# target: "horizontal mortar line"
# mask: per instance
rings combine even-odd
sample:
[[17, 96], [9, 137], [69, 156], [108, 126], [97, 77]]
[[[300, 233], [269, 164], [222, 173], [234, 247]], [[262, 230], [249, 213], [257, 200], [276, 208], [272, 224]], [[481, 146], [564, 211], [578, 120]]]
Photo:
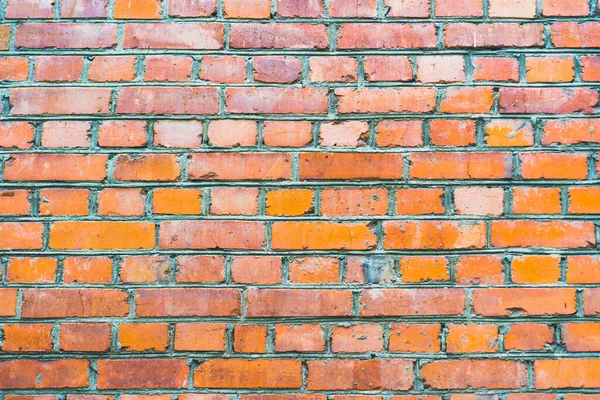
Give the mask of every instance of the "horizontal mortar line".
[[[357, 155], [382, 154], [402, 156], [408, 156], [419, 153], [458, 153], [465, 154], [472, 153], [509, 154], [516, 155], [538, 153], [571, 154], [575, 152], [590, 152], [595, 153], [600, 151], [600, 141], [598, 144], [584, 145], [554, 145], [525, 147], [451, 146], [395, 147], [391, 148], [377, 147], [292, 147], [294, 148], [261, 146], [245, 147], [212, 147], [207, 145], [195, 148], [168, 147], [110, 148], [101, 147], [87, 148], [33, 148], [25, 150], [13, 149], [6, 149], [0, 150], [0, 157], [29, 154], [96, 155], [108, 155], [112, 157], [123, 155], [139, 156], [161, 154], [170, 154], [180, 156], [186, 156], [206, 154], [224, 154], [222, 153], [245, 155], [251, 154], [258, 155], [266, 155], [274, 153], [295, 155], [316, 154], [348, 154]], [[197, 133], [202, 133], [200, 128]], [[171, 130], [176, 131], [176, 127]]]
[[127, 87], [178, 88], [253, 88], [262, 89], [266, 88], [295, 89], [307, 88], [318, 89], [355, 89], [360, 90], [380, 88], [392, 88], [396, 89], [411, 88], [432, 88], [436, 89], [486, 87], [519, 89], [528, 88], [546, 89], [557, 88], [579, 88], [600, 89], [600, 82], [533, 83], [524, 82], [504, 83], [482, 81], [478, 82], [451, 82], [447, 83], [415, 82], [400, 81], [396, 82], [366, 82], [359, 85], [357, 82], [342, 83], [338, 82], [321, 82], [278, 84], [272, 84], [257, 82], [226, 84], [210, 82], [204, 80], [180, 82], [169, 82], [139, 81], [134, 80], [126, 82], [59, 82], [23, 81], [13, 82], [9, 85], [0, 85], [0, 88], [16, 89], [23, 88], [37, 88], [41, 89], [56, 88], [113, 88], [118, 89]]
[[297, 256], [315, 255], [321, 256], [325, 255], [334, 256], [371, 256], [394, 255], [400, 256], [421, 255], [470, 255], [493, 254], [544, 254], [553, 253], [568, 255], [581, 255], [600, 254], [598, 248], [580, 248], [576, 249], [533, 247], [519, 248], [512, 247], [510, 248], [457, 249], [435, 250], [385, 250], [381, 249], [369, 250], [254, 250], [229, 250], [207, 249], [161, 249], [155, 248], [139, 250], [107, 250], [103, 249], [91, 250], [67, 250], [61, 249], [55, 250], [51, 249], [41, 250], [4, 250], [0, 252], [0, 256], [37, 256], [41, 255], [50, 256], [96, 256], [103, 255], [107, 256], [130, 255], [166, 254], [179, 255], [229, 255], [233, 256], [240, 255], [274, 255]]
[[150, 182], [142, 181], [136, 182], [130, 181], [126, 182], [116, 181], [93, 182], [85, 181], [45, 181], [41, 182], [23, 181], [0, 181], [0, 189], [33, 188], [82, 188], [99, 189], [107, 187], [121, 187], [144, 188], [195, 188], [230, 187], [255, 187], [271, 189], [297, 187], [317, 188], [324, 187], [357, 187], [372, 188], [384, 186], [393, 189], [429, 186], [444, 187], [483, 186], [504, 187], [508, 188], [521, 186], [560, 187], [570, 186], [585, 187], [599, 185], [600, 179], [580, 180], [499, 180], [495, 181], [485, 180], [470, 180], [466, 179], [446, 181], [442, 180], [425, 180], [419, 181], [398, 179], [385, 181], [378, 180], [374, 181], [365, 180], [357, 181], [231, 181], [198, 181]]
[[311, 353], [307, 354], [301, 353], [280, 353], [262, 354], [207, 352], [175, 352], [166, 354], [145, 352], [124, 354], [120, 353], [78, 353], [56, 352], [58, 353], [28, 355], [15, 353], [0, 354], [0, 360], [8, 359], [21, 360], [49, 360], [58, 358], [63, 359], [74, 359], [85, 356], [87, 360], [117, 360], [138, 359], [153, 360], [179, 358], [202, 361], [216, 359], [242, 359], [246, 360], [263, 359], [299, 359], [304, 362], [309, 361], [335, 358], [344, 360], [353, 359], [359, 360], [364, 359], [370, 359], [375, 356], [382, 360], [398, 359], [428, 361], [476, 359], [508, 359], [516, 361], [545, 360], [559, 358], [593, 358], [600, 357], [600, 352], [568, 353], [541, 353], [519, 352], [514, 353], [509, 352], [489, 353], [426, 354], [422, 353], [413, 354], [372, 352], [349, 354], [340, 353], [322, 354]]
[[432, 48], [349, 49], [325, 49], [321, 50], [301, 49], [234, 48], [214, 50], [192, 49], [152, 49], [148, 48], [140, 49], [116, 49], [112, 48], [104, 49], [53, 48], [45, 49], [21, 48], [0, 52], [0, 56], [13, 56], [60, 55], [79, 55], [86, 56], [111, 55], [135, 55], [139, 56], [150, 55], [166, 55], [171, 54], [195, 56], [212, 55], [233, 55], [248, 56], [279, 55], [284, 54], [290, 56], [320, 56], [342, 55], [353, 56], [377, 55], [492, 55], [510, 56], [512, 54], [532, 54], [536, 55], [557, 54], [584, 54], [595, 55], [597, 50], [593, 47], [568, 48], [522, 47], [507, 47], [488, 47], [476, 48], [472, 47]]
[[368, 223], [378, 221], [385, 222], [452, 221], [471, 223], [487, 221], [491, 222], [498, 221], [520, 221], [524, 220], [540, 222], [551, 221], [561, 221], [565, 220], [578, 222], [589, 221], [600, 224], [600, 213], [594, 214], [517, 214], [497, 216], [478, 216], [478, 220], [472, 220], [473, 215], [451, 215], [441, 214], [412, 216], [407, 214], [397, 215], [362, 216], [358, 215], [354, 216], [305, 215], [301, 216], [276, 216], [256, 215], [252, 216], [228, 215], [196, 215], [192, 214], [180, 215], [124, 216], [106, 216], [98, 215], [58, 217], [30, 216], [4, 215], [0, 216], [0, 222], [38, 222], [42, 223], [65, 222], [146, 222], [158, 224], [163, 222], [186, 221], [243, 221], [300, 223], [306, 222], [341, 223]]
[[0, 18], [2, 23], [19, 25], [23, 23], [76, 23], [121, 25], [125, 24], [164, 23], [221, 23], [238, 24], [245, 23], [266, 24], [275, 22], [288, 24], [301, 23], [307, 23], [313, 25], [343, 23], [382, 23], [397, 24], [442, 23], [486, 23], [513, 22], [523, 26], [532, 23], [539, 24], [553, 22], [589, 22], [598, 21], [599, 17], [590, 13], [590, 15], [582, 16], [567, 16], [563, 17], [541, 16], [533, 18], [523, 18], [471, 16], [449, 17], [444, 16], [428, 17], [395, 17], [391, 16], [379, 17], [359, 17], [355, 18], [322, 16], [317, 18], [297, 17], [286, 17], [275, 14], [267, 18], [227, 18], [223, 16], [187, 17], [170, 16], [158, 18], [137, 19], [100, 17], [86, 19], [82, 18], [61, 18], [57, 19], [47, 18]]
[[37, 122], [51, 120], [59, 120], [63, 121], [72, 120], [130, 120], [134, 119], [153, 120], [167, 119], [172, 120], [209, 120], [238, 119], [296, 121], [323, 121], [362, 120], [419, 119], [425, 120], [430, 119], [527, 119], [535, 118], [549, 119], [592, 119], [600, 117], [598, 114], [541, 114], [537, 113], [529, 114], [478, 114], [456, 113], [458, 114], [436, 112], [418, 113], [403, 113], [392, 112], [388, 113], [366, 113], [362, 114], [352, 113], [345, 113], [337, 115], [319, 114], [227, 114], [222, 115], [212, 114], [112, 114], [44, 115], [10, 115], [0, 116], [1, 121], [28, 121]]

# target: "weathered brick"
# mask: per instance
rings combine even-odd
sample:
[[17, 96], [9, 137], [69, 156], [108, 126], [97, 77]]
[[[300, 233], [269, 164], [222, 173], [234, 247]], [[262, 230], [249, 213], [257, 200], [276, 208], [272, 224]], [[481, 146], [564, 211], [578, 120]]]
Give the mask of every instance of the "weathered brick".
[[254, 360], [234, 359], [208, 360], [202, 363], [194, 372], [194, 386], [200, 388], [260, 388], [269, 389], [300, 388], [302, 381], [301, 361], [282, 359], [278, 360], [258, 359]]

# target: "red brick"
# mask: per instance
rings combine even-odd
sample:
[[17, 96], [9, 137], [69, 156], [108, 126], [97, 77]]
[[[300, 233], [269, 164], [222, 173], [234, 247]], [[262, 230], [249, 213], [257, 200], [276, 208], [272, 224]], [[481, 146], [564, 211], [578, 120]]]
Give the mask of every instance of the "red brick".
[[66, 82], [78, 82], [81, 78], [84, 62], [83, 57], [77, 56], [39, 56], [35, 58], [34, 81], [51, 82], [55, 82], [59, 81]]
[[196, 1], [184, 0], [170, 0], [169, 3], [168, 14], [173, 17], [182, 17], [186, 18], [199, 17], [205, 17], [215, 15], [217, 4], [216, 0], [200, 0]]
[[493, 18], [534, 18], [536, 14], [537, 3], [536, 0], [490, 0], [489, 11], [489, 16]]
[[144, 78], [145, 81], [172, 82], [186, 82], [190, 80], [192, 72], [193, 58], [186, 56], [154, 55], [150, 55], [145, 57], [144, 65], [145, 69]]
[[312, 143], [312, 123], [305, 121], [268, 121], [264, 123], [263, 139], [265, 146], [286, 147], [302, 147]]
[[322, 114], [327, 113], [328, 107], [327, 90], [322, 88], [281, 88], [277, 87], [249, 88], [238, 88], [234, 87], [226, 89], [226, 107], [228, 112], [235, 114]]
[[342, 216], [355, 215], [359, 216], [366, 215], [385, 215], [387, 211], [387, 207], [388, 199], [386, 189], [326, 189], [321, 192], [321, 213], [325, 216]]
[[594, 107], [598, 104], [599, 96], [597, 91], [585, 88], [566, 89], [558, 88], [501, 88], [499, 103], [501, 113], [510, 114], [514, 113], [525, 114], [541, 113], [548, 114], [568, 114], [580, 112], [587, 114], [595, 114]]
[[291, 155], [282, 153], [196, 153], [191, 155], [191, 159], [188, 166], [188, 172], [190, 179], [195, 180], [276, 180], [289, 179], [291, 176]]
[[398, 154], [358, 153], [304, 153], [300, 155], [300, 179], [311, 179], [326, 180], [349, 179], [359, 180], [370, 179], [401, 179], [402, 175], [403, 163], [402, 156]]
[[454, 23], [446, 25], [444, 36], [444, 45], [449, 48], [460, 47], [471, 47], [475, 48], [479, 47], [490, 48], [513, 47], [538, 47], [543, 45], [543, 24], [537, 24], [498, 23], [488, 24], [460, 23]]
[[5, 15], [7, 19], [37, 19], [35, 18], [46, 19], [53, 18], [54, 14], [54, 10], [53, 8], [54, 2], [51, 0], [8, 0]]
[[517, 59], [508, 57], [482, 57], [473, 59], [473, 76], [476, 81], [496, 81], [519, 82], [519, 63]]
[[141, 189], [129, 188], [106, 188], [98, 192], [98, 215], [117, 216], [140, 216], [144, 214], [144, 202], [145, 204], [144, 194]]
[[149, 249], [154, 247], [154, 235], [155, 227], [154, 223], [142, 222], [101, 222], [92, 221], [88, 222], [55, 222], [50, 229], [50, 235], [49, 246], [53, 249], [70, 249], [74, 250], [91, 249]]
[[289, 264], [289, 279], [291, 283], [305, 284], [314, 284], [337, 283], [339, 280], [339, 261], [337, 258], [329, 257], [306, 257], [302, 258], [294, 258]]
[[496, 216], [504, 214], [504, 188], [466, 187], [455, 188], [454, 195], [455, 208], [458, 214], [465, 215], [492, 215]]
[[199, 78], [205, 80], [220, 83], [243, 83], [246, 78], [246, 62], [243, 57], [227, 56], [220, 57], [206, 56], [201, 60]]
[[312, 390], [406, 390], [412, 388], [413, 382], [413, 368], [412, 361], [400, 359], [370, 360], [340, 359], [342, 360], [315, 360], [307, 362], [308, 372], [307, 389]]
[[[22, 318], [55, 318], [78, 317], [86, 318], [95, 317], [121, 317], [126, 316], [129, 311], [128, 298], [127, 293], [120, 290], [112, 289], [62, 289], [55, 288], [51, 289], [23, 289], [23, 295]], [[47, 306], [52, 303], [52, 307]]]
[[595, 245], [596, 242], [593, 224], [588, 222], [572, 221], [493, 221], [491, 225], [491, 242], [494, 247], [538, 247], [571, 248], [583, 248]]
[[61, 5], [60, 14], [61, 18], [107, 18], [107, 6], [108, 0], [89, 1], [87, 0], [62, 0]]
[[246, 388], [269, 389], [300, 388], [302, 384], [301, 362], [297, 360], [289, 360], [281, 359], [277, 360], [261, 359], [248, 360], [240, 359], [215, 359], [205, 361], [194, 371], [194, 387], [203, 388]]
[[103, 283], [108, 283], [112, 281], [112, 262], [110, 258], [106, 257], [68, 257], [63, 260], [63, 281], [67, 284]]
[[360, 300], [361, 309], [359, 314], [363, 317], [387, 316], [443, 315], [459, 315], [463, 313], [465, 306], [465, 292], [461, 289], [449, 289], [441, 288], [439, 289], [366, 289], [361, 293]]
[[535, 384], [536, 389], [569, 388], [596, 388], [600, 387], [600, 374], [597, 373], [600, 369], [600, 360], [591, 358], [585, 359], [570, 358], [568, 359], [560, 359], [536, 360], [534, 364]]
[[244, 18], [255, 19], [270, 18], [270, 2], [267, 0], [224, 0], [223, 5], [223, 13], [226, 18]]
[[383, 350], [383, 333], [381, 325], [373, 324], [356, 324], [358, 325], [344, 326], [339, 325], [333, 326], [332, 333], [332, 351], [335, 353], [351, 353], [378, 352]]
[[476, 113], [489, 113], [494, 103], [493, 89], [490, 87], [471, 87], [463, 88], [460, 87], [456, 88], [450, 88], [446, 90], [445, 95], [440, 105], [440, 111], [443, 113], [467, 113], [471, 114]]
[[119, 120], [117, 121], [107, 121], [102, 123], [99, 128], [98, 137], [98, 144], [103, 147], [141, 147], [145, 145], [147, 140], [146, 125], [146, 121], [124, 120]]
[[231, 269], [232, 281], [235, 283], [258, 284], [274, 284], [281, 283], [282, 267], [282, 262], [281, 257], [273, 256], [240, 256], [234, 258], [231, 264]]
[[216, 88], [200, 87], [134, 87], [130, 86], [122, 89], [119, 93], [116, 111], [119, 114], [217, 114], [219, 107]]
[[427, 87], [407, 87], [403, 88], [367, 88], [359, 89], [347, 88], [335, 89], [335, 95], [337, 99], [337, 111], [343, 114], [354, 113], [379, 113], [402, 112], [424, 113], [433, 111], [435, 107], [435, 101], [436, 89]]
[[27, 222], [0, 222], [0, 249], [5, 250], [14, 250], [41, 249], [42, 245], [43, 225], [39, 223]]
[[128, 49], [134, 48], [145, 49], [168, 49], [191, 50], [218, 50], [224, 47], [224, 24], [172, 23], [136, 23], [134, 24], [125, 24], [124, 29], [123, 44], [123, 48]]
[[470, 146], [476, 144], [476, 130], [475, 121], [471, 120], [432, 120], [430, 123], [430, 139], [433, 146]]
[[386, 120], [379, 122], [376, 126], [376, 134], [377, 132], [376, 143], [378, 147], [419, 147], [423, 145], [422, 132], [422, 121], [412, 120]]
[[225, 351], [225, 345], [226, 325], [221, 323], [178, 323], [175, 328], [174, 343], [174, 349], [177, 351]]
[[94, 82], [124, 82], [133, 80], [136, 75], [135, 67], [137, 58], [133, 56], [100, 56], [94, 58], [91, 63], [89, 68], [88, 75], [89, 79]]
[[[254, 58], [254, 80], [261, 82], [274, 83], [291, 83], [295, 82], [300, 78], [302, 71], [302, 61], [294, 57], [272, 56], [259, 56]], [[307, 0], [313, 2], [315, 0]]]
[[493, 353], [498, 351], [498, 326], [490, 324], [479, 324], [457, 325], [448, 325], [447, 346], [446, 351], [449, 353]]
[[413, 81], [413, 71], [408, 57], [396, 56], [368, 56], [364, 58], [364, 70], [365, 78], [371, 82], [386, 81]]
[[441, 324], [392, 324], [390, 328], [389, 347], [389, 351], [393, 352], [420, 353], [435, 353], [440, 351], [441, 347], [440, 340], [441, 328]]
[[277, 324], [275, 327], [275, 352], [317, 352], [325, 350], [325, 342], [321, 326], [317, 324], [291, 325]]
[[246, 315], [249, 317], [277, 317], [344, 316], [348, 316], [352, 314], [352, 293], [347, 290], [322, 290], [300, 289], [250, 289], [246, 292], [247, 300], [247, 306]]
[[486, 244], [486, 228], [484, 224], [470, 221], [462, 221], [458, 222], [452, 221], [392, 221], [383, 223], [384, 235], [383, 245], [385, 249], [414, 249], [412, 250], [424, 249], [428, 250], [435, 249], [466, 249], [483, 248]]
[[110, 349], [111, 333], [111, 325], [106, 323], [64, 323], [60, 325], [60, 349], [64, 351], [75, 352], [106, 352]]
[[600, 120], [592, 119], [560, 119], [556, 120], [550, 120], [546, 122], [543, 129], [542, 144], [547, 145], [556, 143], [561, 144], [571, 144], [600, 143], [600, 138], [596, 136], [596, 131], [600, 132]]
[[350, 57], [332, 56], [327, 56], [325, 57], [313, 57], [310, 59], [309, 66], [310, 71], [309, 76], [309, 80], [315, 82], [353, 82], [357, 80], [357, 72], [358, 64], [356, 60]]
[[329, 37], [325, 25], [319, 24], [285, 23], [271, 23], [267, 24], [249, 23], [231, 23], [230, 42], [231, 48], [242, 49], [251, 49], [255, 48], [272, 49], [326, 49], [329, 45]]
[[426, 364], [421, 367], [421, 376], [426, 386], [433, 389], [479, 389], [484, 388], [489, 389], [520, 388], [525, 386], [527, 381], [527, 374], [526, 365], [522, 362], [503, 360], [441, 360]]
[[220, 256], [179, 256], [176, 260], [176, 270], [175, 281], [179, 283], [194, 282], [223, 282], [224, 278], [224, 271], [225, 259]]
[[135, 295], [136, 313], [138, 317], [164, 317], [195, 316], [232, 316], [239, 315], [240, 311], [240, 291], [233, 289], [193, 288], [165, 288], [163, 289], [137, 289]]
[[329, 9], [329, 16], [336, 18], [372, 18], [376, 16], [377, 10], [377, 0], [330, 0]]
[[500, 256], [463, 256], [458, 259], [455, 268], [456, 282], [460, 285], [471, 286], [469, 285], [502, 284], [504, 281], [504, 268]]
[[211, 196], [210, 213], [216, 215], [256, 215], [258, 211], [259, 192], [258, 188], [230, 188], [225, 187], [221, 188], [211, 188]]
[[78, 181], [82, 180], [95, 181], [102, 181], [106, 176], [105, 166], [107, 159], [106, 155], [50, 154], [37, 153], [39, 154], [13, 154], [9, 160], [5, 163], [4, 179], [8, 181], [16, 180], [39, 181], [49, 180], [52, 181]]
[[591, 322], [589, 323], [568, 323], [563, 325], [562, 334], [566, 349], [570, 352], [585, 352], [598, 351], [600, 348], [600, 324]]
[[168, 359], [134, 359], [98, 360], [98, 375], [97, 388], [102, 389], [170, 388], [185, 388], [187, 385], [189, 368], [185, 359], [179, 359], [172, 358]]
[[0, 316], [16, 316], [17, 298], [17, 289], [9, 288], [0, 288]]
[[16, 360], [17, 359], [0, 362], [0, 389], [50, 389], [73, 388], [83, 388], [89, 385], [88, 367], [90, 363], [86, 360], [78, 359], [50, 361], [26, 360], [24, 359]]
[[567, 315], [575, 313], [575, 289], [571, 288], [490, 288], [486, 289], [476, 289], [473, 293], [473, 307], [476, 314], [484, 316], [514, 316], [557, 315]]
[[541, 350], [545, 350], [547, 346], [551, 345], [554, 340], [554, 332], [548, 325], [528, 323], [524, 323], [522, 324], [511, 324], [509, 332], [505, 333], [504, 338], [504, 346], [506, 350], [518, 350], [522, 351]]
[[570, 22], [554, 22], [551, 26], [552, 44], [558, 48], [594, 48], [600, 46], [600, 37], [598, 33], [600, 30], [600, 23], [596, 22], [585, 22], [581, 23], [568, 21]]
[[284, 17], [288, 17], [317, 18], [323, 15], [323, 0], [279, 0], [277, 3], [277, 15]]
[[472, 16], [479, 17], [483, 16], [483, 9], [482, 0], [468, 0], [464, 1], [450, 0], [436, 0], [436, 16], [441, 17], [465, 17]]
[[389, 7], [388, 17], [426, 18], [430, 16], [430, 4], [429, 0], [384, 0], [384, 5]]
[[211, 121], [208, 128], [208, 137], [209, 141], [212, 146], [223, 147], [252, 146], [257, 144], [258, 130], [257, 125], [255, 121], [247, 120], [219, 120], [217, 121]]
[[432, 48], [436, 47], [436, 39], [435, 26], [432, 24], [403, 24], [351, 23], [343, 23], [340, 27], [337, 43], [338, 49], [391, 49], [414, 48]]
[[254, 221], [168, 221], [160, 223], [160, 228], [159, 247], [169, 249], [261, 249], [264, 244], [265, 236], [263, 223]]
[[422, 152], [424, 153], [414, 153], [409, 156], [411, 167], [410, 174], [412, 179], [501, 179], [510, 178], [512, 171], [512, 159], [509, 153], [471, 153], [436, 152], [430, 153]]
[[116, 45], [118, 32], [117, 25], [113, 24], [62, 23], [25, 23], [18, 26], [16, 30], [16, 40], [15, 44], [17, 48], [36, 48], [81, 49], [112, 48]]
[[108, 114], [111, 95], [111, 88], [71, 87], [37, 87], [35, 88], [12, 88], [10, 91], [11, 115], [34, 115], [38, 114], [47, 115], [54, 115], [101, 114]]
[[169, 282], [169, 259], [161, 256], [131, 256], [124, 258], [120, 266], [120, 277], [123, 282], [131, 282], [135, 283], [146, 282]]
[[32, 124], [25, 122], [0, 122], [0, 148], [30, 149], [34, 140], [34, 128]]

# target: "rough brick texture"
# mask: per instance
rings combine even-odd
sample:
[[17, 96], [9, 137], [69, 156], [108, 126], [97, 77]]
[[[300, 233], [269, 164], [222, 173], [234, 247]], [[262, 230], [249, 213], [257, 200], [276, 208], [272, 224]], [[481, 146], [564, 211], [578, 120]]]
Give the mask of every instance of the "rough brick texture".
[[600, 8], [597, 0], [0, 0], [0, 400], [598, 400], [600, 395], [600, 145]]

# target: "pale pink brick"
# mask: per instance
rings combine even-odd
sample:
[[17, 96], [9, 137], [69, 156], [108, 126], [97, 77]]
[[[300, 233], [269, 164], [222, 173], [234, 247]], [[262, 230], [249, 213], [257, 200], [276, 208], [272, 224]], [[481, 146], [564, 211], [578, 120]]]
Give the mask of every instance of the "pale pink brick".
[[165, 147], [190, 148], [198, 148], [201, 146], [203, 126], [201, 121], [182, 121], [172, 120], [170, 121], [157, 121], [154, 125], [154, 146]]
[[239, 120], [221, 120], [217, 121], [211, 121], [208, 128], [208, 138], [211, 145], [221, 147], [250, 146], [256, 145], [258, 133], [257, 123], [255, 121]]
[[42, 126], [42, 139], [41, 143], [43, 147], [50, 148], [76, 148], [80, 147], [84, 148], [90, 146], [90, 142], [89, 138], [91, 131], [91, 126], [89, 122], [75, 121], [47, 121]]
[[504, 206], [504, 190], [501, 188], [489, 188], [467, 187], [456, 188], [454, 194], [455, 206], [458, 214], [469, 215], [490, 215], [497, 216], [503, 214]]

